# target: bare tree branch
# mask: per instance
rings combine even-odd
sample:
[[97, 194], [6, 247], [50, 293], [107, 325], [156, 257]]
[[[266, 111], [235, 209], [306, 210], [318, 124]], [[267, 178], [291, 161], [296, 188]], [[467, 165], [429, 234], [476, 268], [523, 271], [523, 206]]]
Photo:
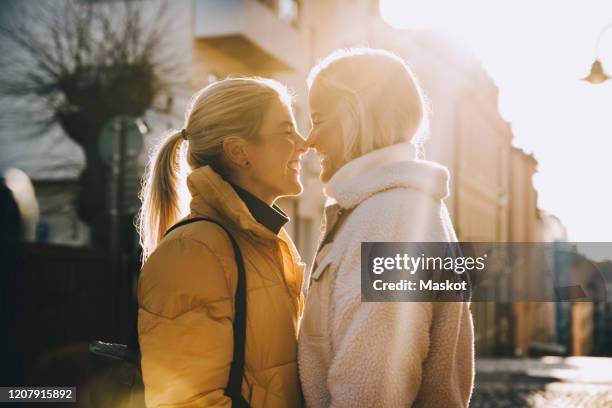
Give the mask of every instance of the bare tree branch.
[[[152, 19], [146, 22], [141, 4], [128, 1], [98, 4], [81, 2], [77, 0], [46, 1], [17, 3], [11, 18], [0, 21], [0, 37], [6, 50], [0, 57], [0, 62], [5, 67], [0, 74], [0, 91], [7, 95], [40, 97], [57, 120], [65, 120], [66, 112], [79, 112], [86, 117], [79, 119], [97, 122], [121, 113], [137, 114], [152, 107], [155, 96], [170, 85], [180, 70], [166, 54], [170, 49], [166, 44], [164, 33], [165, 28], [166, 5], [159, 6]], [[81, 138], [69, 133], [75, 140]]]

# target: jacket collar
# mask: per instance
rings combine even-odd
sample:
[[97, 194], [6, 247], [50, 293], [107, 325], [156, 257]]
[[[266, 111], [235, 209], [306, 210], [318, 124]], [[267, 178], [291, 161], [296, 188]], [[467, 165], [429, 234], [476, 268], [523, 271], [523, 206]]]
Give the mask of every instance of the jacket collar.
[[347, 163], [339, 169], [325, 186], [325, 194], [343, 208], [350, 209], [374, 194], [388, 189], [400, 187], [415, 189], [423, 192], [440, 201], [449, 195], [449, 174], [447, 168], [435, 162], [417, 159], [414, 146], [410, 143], [399, 143], [370, 152]]
[[279, 238], [276, 234], [256, 220], [245, 203], [240, 197], [234, 188], [209, 166], [203, 166], [192, 171], [187, 178], [187, 184], [192, 197], [190, 204], [190, 208], [191, 214], [206, 215], [215, 215], [220, 218], [220, 221], [229, 224], [233, 224], [237, 229], [241, 229], [249, 232], [260, 238], [275, 240]]
[[289, 221], [289, 219], [282, 209], [275, 205], [270, 206], [266, 203], [248, 191], [235, 184], [230, 183], [238, 195], [246, 205], [252, 215], [256, 221], [263, 225], [277, 235], [283, 226]]

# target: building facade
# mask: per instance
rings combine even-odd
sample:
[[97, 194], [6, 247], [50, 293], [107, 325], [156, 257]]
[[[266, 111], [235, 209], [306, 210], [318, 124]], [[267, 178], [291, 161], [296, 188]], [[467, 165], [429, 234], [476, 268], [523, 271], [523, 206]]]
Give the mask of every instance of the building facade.
[[[296, 94], [295, 107], [299, 130], [307, 137], [310, 127], [308, 112], [306, 78], [311, 67], [335, 48], [367, 45], [391, 50], [403, 57], [414, 70], [426, 94], [431, 110], [429, 139], [425, 148], [427, 158], [444, 164], [451, 171], [451, 195], [446, 202], [461, 241], [512, 242], [534, 242], [547, 236], [539, 235], [537, 197], [531, 180], [538, 166], [535, 158], [514, 147], [511, 125], [500, 116], [498, 109], [498, 88], [476, 59], [464, 54], [449, 40], [433, 33], [391, 29], [380, 17], [377, 0], [302, 1], [298, 0], [184, 0], [166, 2], [171, 23], [168, 34], [178, 64], [181, 68], [181, 80], [160, 98], [159, 105], [166, 108], [147, 114], [146, 121], [152, 128], [140, 161], [144, 164], [147, 154], [166, 129], [182, 127], [184, 111], [193, 92], [212, 82], [233, 75], [255, 75], [275, 78], [291, 87]], [[530, 344], [543, 331], [526, 323], [527, 317], [541, 311], [532, 305], [505, 305], [475, 302], [472, 306], [476, 328], [476, 347], [480, 355], [525, 353]], [[287, 228], [306, 262], [311, 263], [318, 237], [324, 200], [317, 159], [311, 151], [305, 156], [302, 177], [305, 192], [299, 197], [281, 199], [279, 204], [292, 218]], [[164, 0], [151, 0], [147, 3], [153, 8]]]

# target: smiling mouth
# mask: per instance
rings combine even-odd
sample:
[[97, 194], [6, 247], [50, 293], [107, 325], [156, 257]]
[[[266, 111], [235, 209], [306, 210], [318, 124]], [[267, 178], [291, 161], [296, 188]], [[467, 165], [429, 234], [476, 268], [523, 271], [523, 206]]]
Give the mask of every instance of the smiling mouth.
[[288, 163], [287, 166], [290, 170], [297, 172], [299, 172], [301, 168], [300, 161], [298, 160], [293, 160]]

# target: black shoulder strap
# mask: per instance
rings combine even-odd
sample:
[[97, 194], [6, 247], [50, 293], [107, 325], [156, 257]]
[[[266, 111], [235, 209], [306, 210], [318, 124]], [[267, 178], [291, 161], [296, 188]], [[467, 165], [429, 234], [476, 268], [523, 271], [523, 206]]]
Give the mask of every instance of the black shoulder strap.
[[217, 221], [209, 218], [201, 217], [196, 217], [184, 220], [172, 226], [166, 233], [165, 236], [177, 228], [194, 222], [205, 221], [214, 223], [224, 230], [231, 242], [238, 271], [238, 279], [235, 297], [235, 315], [233, 323], [233, 358], [231, 365], [228, 383], [224, 394], [232, 399], [232, 407], [248, 407], [248, 404], [242, 396], [241, 391], [242, 380], [244, 371], [247, 305], [246, 298], [246, 276], [243, 258], [239, 246], [230, 232], [221, 224]]

